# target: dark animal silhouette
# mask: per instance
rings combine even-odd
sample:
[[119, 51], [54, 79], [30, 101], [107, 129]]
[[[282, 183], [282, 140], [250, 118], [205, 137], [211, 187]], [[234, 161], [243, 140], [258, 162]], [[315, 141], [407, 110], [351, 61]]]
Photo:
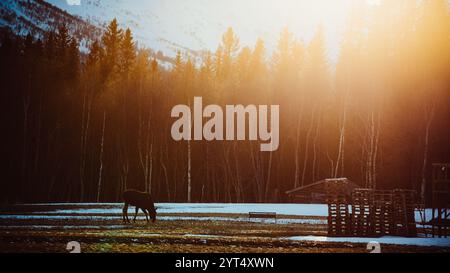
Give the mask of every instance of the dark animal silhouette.
[[132, 190], [128, 190], [123, 193], [124, 204], [125, 203], [123, 210], [123, 221], [130, 223], [128, 216], [128, 205], [135, 206], [135, 213], [134, 217], [133, 222], [135, 222], [139, 209], [143, 211], [146, 217], [147, 222], [149, 222], [148, 215], [152, 219], [152, 223], [156, 221], [156, 212], [157, 208], [155, 208], [154, 203], [152, 197], [149, 193]]

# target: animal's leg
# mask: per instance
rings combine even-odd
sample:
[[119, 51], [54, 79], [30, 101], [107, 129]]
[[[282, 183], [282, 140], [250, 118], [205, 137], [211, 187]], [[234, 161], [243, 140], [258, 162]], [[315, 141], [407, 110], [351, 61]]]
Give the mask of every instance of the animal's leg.
[[137, 206], [135, 209], [135, 213], [134, 217], [133, 222], [136, 222], [136, 218], [138, 213], [139, 208]]
[[125, 222], [129, 222], [128, 216], [127, 211], [128, 213], [128, 203], [125, 203], [124, 207], [123, 208], [123, 221]]
[[146, 209], [141, 209], [144, 213], [146, 218], [147, 224], [149, 221], [148, 214]]

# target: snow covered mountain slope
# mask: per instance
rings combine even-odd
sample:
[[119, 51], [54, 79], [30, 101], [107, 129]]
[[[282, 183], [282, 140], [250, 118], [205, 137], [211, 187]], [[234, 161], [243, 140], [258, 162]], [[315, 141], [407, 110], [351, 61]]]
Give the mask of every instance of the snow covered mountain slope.
[[134, 33], [136, 40], [157, 51], [162, 51], [165, 55], [174, 56], [177, 50], [188, 51], [194, 54], [203, 50], [215, 50], [221, 40], [221, 36], [229, 26], [233, 27], [240, 39], [243, 46], [253, 46], [258, 38], [262, 38], [265, 42], [269, 53], [275, 49], [281, 30], [287, 25], [297, 38], [307, 41], [311, 38], [318, 25], [323, 24], [327, 38], [329, 53], [332, 58], [337, 55], [338, 47], [349, 5], [349, 0], [336, 1], [332, 0], [226, 0], [79, 0], [81, 5], [72, 5], [76, 1], [58, 0], [44, 0], [47, 2], [97, 25], [102, 26], [115, 17], [123, 27], [130, 27]]
[[[0, 30], [5, 28], [10, 30], [17, 35], [24, 36], [30, 34], [37, 38], [42, 38], [46, 32], [57, 29], [62, 24], [66, 25], [70, 34], [74, 36], [78, 39], [81, 52], [88, 52], [90, 44], [95, 40], [99, 39], [103, 33], [104, 27], [108, 21], [107, 19], [99, 19], [91, 21], [87, 18], [83, 18], [65, 11], [43, 0], [0, 0]], [[173, 60], [169, 57], [165, 56], [162, 52], [158, 54], [155, 50], [150, 49], [152, 56], [159, 60], [160, 65], [166, 68], [170, 67]], [[69, 3], [76, 3], [77, 0], [70, 0]]]
[[81, 49], [86, 49], [91, 41], [101, 33], [101, 29], [90, 24], [85, 21], [41, 0], [2, 0], [0, 3], [0, 27], [9, 28], [16, 34], [21, 35], [26, 35], [30, 34], [36, 37], [41, 38], [45, 32], [57, 28], [60, 24], [64, 24], [69, 28], [69, 32], [76, 37], [80, 42]]

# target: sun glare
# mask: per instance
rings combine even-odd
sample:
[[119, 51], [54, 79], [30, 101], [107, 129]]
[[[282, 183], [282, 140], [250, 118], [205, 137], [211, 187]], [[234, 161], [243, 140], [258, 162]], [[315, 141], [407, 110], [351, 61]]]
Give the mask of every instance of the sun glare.
[[[222, 29], [221, 33], [225, 31], [227, 27], [231, 26], [239, 36], [243, 46], [253, 46], [258, 38], [262, 38], [268, 46], [269, 51], [275, 49], [281, 30], [286, 27], [292, 32], [294, 38], [302, 41], [308, 43], [312, 38], [319, 27], [323, 27], [327, 45], [327, 53], [332, 61], [335, 61], [338, 55], [341, 39], [345, 28], [346, 20], [351, 10], [352, 4], [355, 3], [350, 0], [318, 0], [314, 1], [304, 0], [255, 0], [243, 1], [229, 0], [225, 6], [221, 1], [217, 1], [217, 6], [209, 5], [212, 10], [206, 10], [207, 14], [212, 17], [209, 21], [228, 22], [225, 24], [221, 24]], [[380, 0], [366, 0], [369, 5], [376, 5]], [[214, 44], [208, 46], [213, 49], [216, 45]]]

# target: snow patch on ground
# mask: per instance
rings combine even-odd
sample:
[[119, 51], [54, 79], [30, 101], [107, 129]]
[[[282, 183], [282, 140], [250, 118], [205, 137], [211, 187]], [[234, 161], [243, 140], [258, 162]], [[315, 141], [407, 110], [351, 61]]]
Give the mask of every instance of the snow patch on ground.
[[7, 225], [9, 226], [0, 226], [0, 230], [30, 230], [30, 228], [34, 230], [86, 230], [88, 229], [93, 230], [114, 229], [123, 229], [132, 228], [131, 226], [121, 225], [98, 226], [90, 225], [65, 226], [49, 225], [34, 225], [30, 226], [28, 225], [18, 226], [20, 225], [15, 226], [11, 226]]
[[[238, 214], [247, 214], [250, 212], [274, 212], [280, 215], [305, 216], [309, 216], [328, 217], [328, 206], [324, 204], [234, 204], [212, 203], [207, 204], [175, 203], [155, 203], [159, 213], [215, 213]], [[50, 207], [63, 207], [63, 208], [49, 211], [35, 212], [37, 214], [121, 214], [123, 205], [119, 203], [47, 203], [49, 204], [26, 204], [23, 206]], [[426, 221], [431, 220], [432, 214], [432, 209], [426, 209]], [[421, 220], [420, 213], [416, 211], [416, 219], [418, 222]]]
[[[247, 217], [202, 217], [180, 216], [158, 216], [156, 220], [167, 221], [224, 221], [247, 222], [258, 223], [281, 224], [299, 224], [322, 225], [327, 225], [327, 220], [311, 219], [277, 219], [276, 221], [273, 219], [250, 219]], [[0, 215], [0, 220], [51, 220], [55, 221], [62, 220], [86, 220], [95, 221], [118, 220], [122, 219], [122, 216], [85, 216], [75, 215], [76, 216], [65, 215]], [[141, 221], [145, 220], [145, 216], [138, 216], [137, 220]]]
[[[158, 208], [158, 213], [210, 213], [247, 214], [250, 212], [274, 212], [281, 215], [322, 216], [326, 217], [328, 213], [327, 205], [295, 204], [219, 204], [199, 204], [177, 203], [159, 203], [154, 205]], [[36, 212], [39, 214], [56, 214], [60, 215], [69, 214], [122, 214], [122, 204], [59, 204], [59, 206], [67, 206], [67, 208], [50, 211]], [[97, 208], [89, 208], [89, 206], [97, 206]], [[47, 206], [47, 204], [38, 204], [41, 206]], [[55, 204], [48, 204], [50, 206], [55, 206]], [[72, 209], [69, 207], [71, 206], [75, 207]], [[105, 206], [105, 208], [101, 208], [100, 206]], [[88, 208], [83, 208], [85, 206]]]
[[326, 220], [304, 219], [277, 219], [276, 221], [273, 219], [252, 219], [241, 217], [237, 218], [223, 217], [190, 217], [168, 216], [162, 216], [157, 218], [164, 221], [173, 221], [177, 220], [186, 221], [226, 221], [247, 222], [256, 223], [279, 224], [303, 224], [320, 225], [320, 224], [324, 225], [328, 224]]
[[[321, 204], [225, 204], [221, 203], [201, 204], [179, 203], [157, 203], [158, 213], [196, 213], [200, 214], [204, 213], [213, 214], [247, 214], [250, 212], [276, 212], [278, 215], [326, 217], [328, 216], [328, 209], [327, 205]], [[59, 215], [81, 215], [90, 214], [94, 215], [115, 214], [122, 215], [122, 204], [114, 203], [83, 203], [79, 204], [75, 203], [50, 203], [48, 204], [28, 204], [34, 206], [59, 207], [63, 206], [63, 208], [47, 211], [34, 212], [34, 214]], [[426, 221], [430, 221], [432, 217], [432, 209], [425, 209], [425, 217]], [[420, 213], [416, 212], [415, 216], [417, 223], [422, 221]]]
[[[250, 212], [273, 212], [282, 215], [312, 217], [328, 217], [328, 209], [327, 205], [321, 204], [234, 204], [212, 203], [208, 204], [174, 203], [157, 203], [158, 213], [175, 213], [208, 214], [247, 214]], [[121, 215], [123, 204], [117, 203], [50, 203], [48, 204], [29, 204], [24, 206], [35, 206], [38, 210], [32, 213], [36, 215], [57, 215], [62, 217], [69, 215], [79, 216], [86, 215]], [[301, 220], [291, 220], [287, 219], [282, 221], [277, 221], [280, 223], [309, 223]], [[425, 209], [425, 220], [430, 221], [432, 217], [432, 209]], [[178, 218], [166, 218], [166, 220], [192, 220], [192, 218], [180, 217]], [[322, 220], [310, 220], [310, 224], [327, 224]], [[237, 220], [234, 218], [228, 219], [220, 218], [207, 218], [202, 220], [218, 220]], [[416, 212], [415, 217], [418, 224], [422, 221], [420, 213]], [[130, 208], [128, 212], [132, 213], [134, 209]], [[39, 211], [38, 207], [46, 208]], [[199, 219], [199, 216], [194, 219]]]
[[350, 237], [346, 238], [344, 237], [340, 238], [319, 236], [297, 236], [295, 237], [290, 237], [285, 239], [296, 241], [304, 241], [325, 242], [348, 243], [364, 243], [377, 242], [381, 244], [401, 245], [422, 246], [429, 246], [450, 247], [450, 238], [415, 238], [393, 237], [369, 238]]
[[213, 235], [197, 234], [185, 234], [182, 236], [186, 237], [203, 238], [219, 238], [224, 237], [226, 236]]

